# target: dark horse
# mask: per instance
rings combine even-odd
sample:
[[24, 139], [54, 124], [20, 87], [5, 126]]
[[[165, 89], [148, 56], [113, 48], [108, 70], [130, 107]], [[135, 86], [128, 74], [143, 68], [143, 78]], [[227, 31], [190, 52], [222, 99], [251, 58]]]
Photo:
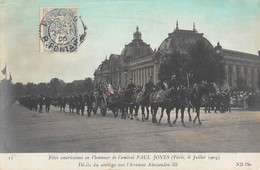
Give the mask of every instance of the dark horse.
[[214, 90], [215, 90], [215, 89], [212, 84], [204, 83], [202, 83], [198, 85], [194, 84], [196, 85], [194, 85], [192, 90], [190, 94], [190, 101], [192, 105], [193, 105], [195, 109], [197, 114], [196, 115], [196, 116], [193, 121], [194, 124], [198, 118], [198, 121], [201, 126], [202, 124], [200, 120], [200, 109], [202, 101], [202, 99], [203, 95], [207, 95]]
[[173, 101], [174, 103], [173, 93], [174, 95], [174, 91], [171, 87], [170, 89], [163, 91], [165, 90], [154, 91], [156, 92], [151, 93], [150, 98], [151, 104], [151, 109], [153, 114], [151, 115], [153, 116], [152, 121], [153, 123], [157, 123], [156, 117], [156, 113], [157, 113], [159, 107], [161, 107], [161, 115], [158, 124], [160, 124], [162, 119], [164, 110], [166, 109], [166, 112], [168, 117], [167, 122], [170, 125], [168, 126], [172, 126], [170, 119], [170, 113], [173, 108], [174, 108]]
[[[135, 107], [135, 100], [134, 102], [133, 97], [135, 93], [134, 91], [128, 89], [128, 90], [125, 91], [117, 95], [117, 98], [115, 106], [117, 110], [120, 109], [122, 112], [121, 118], [122, 118], [126, 119], [127, 115], [127, 113], [128, 109], [129, 109], [132, 121], [133, 119], [133, 111]], [[115, 114], [115, 118], [118, 114], [118, 111]]]
[[[185, 126], [184, 121], [184, 112], [187, 105], [189, 106], [192, 104], [189, 104], [189, 99], [187, 97], [190, 91], [190, 90], [191, 89], [183, 87], [185, 88], [180, 88], [179, 90], [175, 90], [174, 96], [174, 100], [173, 102], [176, 109], [176, 116], [174, 122], [173, 120], [173, 124], [175, 124], [178, 118], [178, 111], [181, 110], [181, 122], [183, 126]], [[189, 111], [188, 110], [189, 118], [190, 123], [191, 121], [191, 116]]]
[[107, 103], [107, 107], [110, 111], [111, 110], [115, 117], [117, 117], [118, 113], [118, 109], [120, 108], [120, 105], [118, 101], [119, 101], [120, 95], [117, 93], [113, 93], [115, 94], [111, 94], [106, 97]]
[[87, 107], [87, 111], [89, 118], [91, 115], [91, 111], [95, 112], [94, 111], [94, 108], [96, 104], [96, 99], [97, 101], [95, 94], [94, 96], [94, 91], [91, 91], [87, 92], [84, 96], [84, 100]]
[[[147, 92], [144, 92], [140, 90], [141, 91], [137, 91], [133, 97], [133, 100], [135, 104], [135, 115], [137, 118], [139, 107], [141, 107], [142, 115], [142, 121], [148, 121], [149, 117], [149, 108], [151, 103], [150, 100], [150, 96], [151, 94]], [[147, 114], [146, 118], [145, 116], [145, 109], [146, 107]], [[151, 109], [151, 113], [153, 116], [153, 113]], [[151, 93], [153, 93], [152, 91]]]
[[79, 94], [80, 95], [76, 95], [75, 99], [76, 109], [76, 114], [80, 114], [79, 115], [81, 114], [83, 116], [84, 115], [85, 105], [84, 99], [83, 95]]
[[60, 112], [63, 112], [61, 111], [65, 112], [66, 102], [67, 98], [66, 100], [66, 97], [59, 97], [58, 100], [58, 104], [60, 107]]

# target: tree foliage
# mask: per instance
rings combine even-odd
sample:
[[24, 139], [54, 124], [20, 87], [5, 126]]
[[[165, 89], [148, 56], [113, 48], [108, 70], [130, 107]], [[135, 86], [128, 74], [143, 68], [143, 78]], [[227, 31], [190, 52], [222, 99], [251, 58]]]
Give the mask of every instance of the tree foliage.
[[174, 73], [177, 77], [177, 78], [182, 84], [187, 85], [188, 78], [191, 83], [200, 83], [201, 81], [214, 82], [220, 85], [222, 85], [225, 79], [225, 64], [222, 56], [215, 51], [212, 47], [208, 47], [203, 41], [197, 41], [193, 46], [192, 44], [186, 53], [181, 53], [175, 50], [173, 53], [165, 55], [164, 60], [160, 66], [158, 76], [160, 80], [169, 80]]
[[51, 95], [55, 96], [60, 95], [71, 95], [75, 94], [79, 92], [83, 92], [87, 91], [92, 90], [94, 86], [91, 78], [86, 78], [83, 80], [75, 80], [72, 82], [66, 83], [62, 80], [57, 78], [52, 78], [48, 83], [40, 82], [42, 83], [35, 84], [31, 82], [25, 85], [19, 82], [13, 85], [13, 92], [15, 96], [32, 95]]

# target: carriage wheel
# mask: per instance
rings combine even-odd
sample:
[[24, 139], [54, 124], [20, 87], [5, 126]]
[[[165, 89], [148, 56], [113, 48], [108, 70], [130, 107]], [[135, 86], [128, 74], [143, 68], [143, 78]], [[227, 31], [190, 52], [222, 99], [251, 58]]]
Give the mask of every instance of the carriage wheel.
[[101, 115], [104, 116], [106, 115], [107, 109], [107, 102], [105, 97], [102, 97], [102, 99], [100, 103], [100, 107]]

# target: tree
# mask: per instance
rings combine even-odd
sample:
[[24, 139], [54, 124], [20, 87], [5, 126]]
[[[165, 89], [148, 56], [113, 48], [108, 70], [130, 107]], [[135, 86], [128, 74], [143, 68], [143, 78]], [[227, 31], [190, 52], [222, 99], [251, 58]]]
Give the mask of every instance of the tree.
[[66, 83], [62, 80], [60, 80], [57, 78], [52, 78], [48, 84], [49, 88], [50, 86], [51, 93], [52, 95], [56, 95], [60, 94], [63, 90], [63, 87], [64, 89]]
[[226, 76], [225, 69], [225, 64], [223, 60], [223, 56], [219, 54], [212, 48], [206, 45], [204, 41], [198, 41], [193, 45], [192, 45], [188, 51], [189, 54], [191, 59], [189, 66], [190, 71], [192, 72], [194, 76], [194, 80], [197, 82], [205, 81], [210, 82], [214, 82], [219, 84], [222, 85], [225, 79], [225, 74]]
[[223, 60], [223, 56], [219, 54], [211, 47], [206, 45], [204, 41], [197, 41], [195, 44], [191, 45], [186, 53], [180, 53], [179, 51], [175, 51], [171, 54], [165, 55], [166, 61], [161, 64], [158, 75], [160, 80], [169, 80], [174, 73], [182, 84], [186, 84], [188, 76], [190, 81], [192, 78], [192, 83], [199, 83], [203, 81], [212, 82], [222, 85], [225, 79], [225, 64]]
[[37, 90], [39, 94], [45, 95], [49, 95], [51, 92], [51, 90], [46, 83], [39, 83], [37, 86]]
[[66, 84], [63, 90], [63, 93], [68, 94], [74, 94], [76, 92], [76, 88], [74, 84], [72, 83], [66, 83]]
[[166, 80], [166, 81], [170, 80], [171, 76], [174, 74], [178, 77], [180, 76], [181, 72], [180, 68], [181, 62], [180, 63], [181, 59], [180, 61], [181, 56], [179, 52], [177, 51], [176, 51], [171, 54], [167, 54], [163, 57], [164, 59], [164, 60], [160, 65], [160, 70], [159, 68], [158, 76], [159, 80], [163, 81]]
[[13, 87], [14, 89], [14, 95], [20, 97], [18, 96], [22, 96], [26, 94], [26, 89], [22, 83], [18, 82], [19, 83], [15, 83]]
[[26, 89], [26, 94], [29, 95], [37, 95], [38, 94], [37, 89], [37, 88], [36, 84], [35, 84], [31, 82], [30, 82], [28, 83], [27, 83], [25, 87]]
[[89, 91], [94, 89], [94, 84], [91, 78], [85, 78], [83, 84], [84, 89], [85, 91]]

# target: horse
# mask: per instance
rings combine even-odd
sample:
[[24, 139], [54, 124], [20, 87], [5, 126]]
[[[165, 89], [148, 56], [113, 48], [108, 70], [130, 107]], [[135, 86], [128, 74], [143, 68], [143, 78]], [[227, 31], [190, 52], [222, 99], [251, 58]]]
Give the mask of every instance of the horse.
[[[184, 119], [184, 113], [185, 109], [188, 104], [189, 103], [187, 98], [187, 94], [189, 91], [189, 89], [187, 88], [180, 88], [179, 90], [175, 90], [174, 96], [174, 100], [173, 102], [176, 109], [176, 116], [174, 122], [173, 120], [173, 124], [175, 124], [178, 118], [178, 111], [181, 110], [181, 122], [183, 126], [185, 126]], [[191, 116], [189, 111], [188, 110], [189, 118], [190, 123], [191, 121]]]
[[[138, 115], [138, 111], [141, 106], [142, 116], [142, 120], [144, 123], [145, 119], [147, 122], [149, 119], [149, 112], [150, 102], [151, 104], [150, 99], [150, 93], [144, 92], [140, 90], [138, 90], [133, 97], [133, 100], [135, 104], [135, 114], [136, 118]], [[146, 107], [147, 114], [146, 118], [145, 116], [145, 109]], [[153, 116], [153, 112], [151, 108], [151, 113]], [[153, 93], [152, 91], [151, 93]]]
[[198, 118], [199, 125], [203, 125], [202, 124], [200, 120], [200, 110], [202, 99], [202, 97], [204, 94], [207, 95], [215, 88], [213, 86], [209, 84], [202, 83], [199, 85], [195, 85], [193, 88], [193, 89], [190, 94], [190, 100], [191, 104], [195, 107], [196, 113], [196, 117], [194, 118], [193, 123], [195, 123]]
[[[121, 93], [117, 96], [116, 108], [121, 110], [122, 112], [121, 118], [126, 119], [128, 112], [127, 114], [128, 108], [129, 108], [131, 119], [132, 121], [133, 119], [133, 111], [135, 107], [136, 104], [134, 100], [133, 99], [134, 94], [135, 96], [135, 92], [131, 90], [130, 91], [129, 89]], [[116, 118], [118, 114], [118, 110], [115, 114], [115, 116]]]
[[84, 115], [85, 105], [85, 104], [84, 100], [83, 95], [79, 94], [80, 95], [77, 95], [75, 99], [76, 107], [76, 114], [79, 114], [79, 116], [81, 112], [82, 117]]
[[49, 113], [50, 109], [50, 106], [52, 101], [50, 96], [46, 96], [45, 99], [45, 107], [46, 113]]
[[107, 97], [106, 95], [107, 107], [110, 111], [111, 110], [115, 117], [117, 117], [118, 113], [118, 110], [120, 106], [119, 105], [118, 99], [120, 98], [119, 94], [117, 93], [110, 93]]
[[75, 105], [75, 101], [73, 96], [72, 96], [68, 97], [68, 98], [69, 112], [72, 113], [74, 113], [74, 110], [76, 106]]
[[170, 125], [168, 126], [172, 126], [170, 119], [170, 113], [173, 108], [174, 108], [173, 103], [173, 88], [171, 88], [167, 90], [158, 90], [154, 92], [151, 93], [150, 98], [151, 104], [151, 109], [153, 113], [152, 116], [152, 121], [153, 123], [157, 123], [156, 114], [158, 110], [159, 107], [161, 107], [161, 115], [159, 120], [158, 123], [159, 125], [161, 122], [161, 118], [162, 120], [164, 110], [166, 109], [167, 117], [168, 115], [167, 122]]
[[96, 96], [94, 95], [94, 91], [90, 91], [86, 93], [85, 92], [84, 99], [85, 103], [87, 107], [87, 109], [88, 117], [92, 116], [91, 115], [92, 110], [94, 113], [94, 108], [96, 104]]
[[64, 97], [59, 97], [58, 100], [58, 104], [60, 107], [60, 112], [63, 112], [61, 111], [65, 112], [66, 102], [66, 98]]

